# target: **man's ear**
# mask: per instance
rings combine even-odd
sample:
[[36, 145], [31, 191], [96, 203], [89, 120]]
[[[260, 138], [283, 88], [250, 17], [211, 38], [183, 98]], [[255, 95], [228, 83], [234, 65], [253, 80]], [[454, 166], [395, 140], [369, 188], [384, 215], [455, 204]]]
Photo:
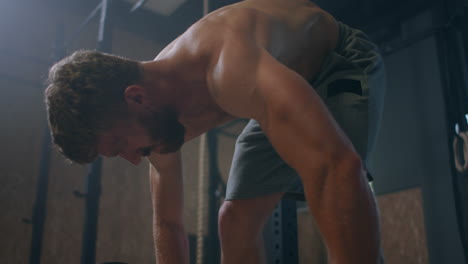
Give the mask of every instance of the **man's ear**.
[[129, 85], [124, 91], [124, 97], [129, 109], [138, 111], [142, 109], [147, 103], [147, 97], [145, 89], [140, 85]]

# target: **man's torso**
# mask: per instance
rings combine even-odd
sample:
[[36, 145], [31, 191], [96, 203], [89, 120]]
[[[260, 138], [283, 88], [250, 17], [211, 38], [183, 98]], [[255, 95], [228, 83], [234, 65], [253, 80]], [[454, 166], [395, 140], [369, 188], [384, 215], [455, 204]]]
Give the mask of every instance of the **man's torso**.
[[180, 114], [181, 122], [187, 126], [188, 140], [197, 136], [216, 126], [234, 118], [217, 106], [209, 90], [206, 80], [212, 65], [218, 61], [217, 53], [229, 37], [243, 37], [248, 36], [280, 62], [301, 75], [306, 79], [311, 79], [317, 74], [324, 59], [336, 46], [338, 39], [338, 27], [333, 17], [308, 0], [247, 0], [239, 3], [227, 6], [211, 13], [193, 25], [184, 33], [170, 44], [157, 56], [156, 60], [168, 60], [172, 64], [172, 68], [194, 85], [187, 86], [187, 109], [183, 109]]

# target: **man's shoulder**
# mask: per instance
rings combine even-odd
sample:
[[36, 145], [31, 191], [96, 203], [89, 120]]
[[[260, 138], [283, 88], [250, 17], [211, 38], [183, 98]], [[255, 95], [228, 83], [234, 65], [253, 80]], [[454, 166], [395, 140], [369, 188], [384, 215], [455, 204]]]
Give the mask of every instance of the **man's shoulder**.
[[157, 58], [168, 56], [174, 57], [181, 57], [185, 60], [190, 60], [190, 58], [199, 59], [207, 56], [216, 51], [222, 44], [223, 32], [222, 28], [211, 23], [200, 23], [198, 22], [189, 28], [161, 51]]
[[254, 32], [255, 24], [255, 17], [258, 12], [252, 8], [240, 7], [234, 5], [230, 5], [217, 10], [200, 19], [192, 25], [184, 32], [161, 51], [156, 58], [157, 59], [171, 55], [182, 55], [181, 57], [185, 58], [192, 55], [196, 58], [202, 56], [216, 54], [222, 46], [228, 42], [232, 42], [232, 40], [245, 37], [246, 34], [250, 34]]

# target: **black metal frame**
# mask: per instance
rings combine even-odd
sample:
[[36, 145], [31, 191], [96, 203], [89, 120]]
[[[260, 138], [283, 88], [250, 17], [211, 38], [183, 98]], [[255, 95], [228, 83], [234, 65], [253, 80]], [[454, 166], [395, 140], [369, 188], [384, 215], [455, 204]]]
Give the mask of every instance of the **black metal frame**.
[[220, 206], [220, 198], [219, 187], [222, 182], [221, 176], [218, 165], [218, 139], [216, 130], [212, 130], [207, 133], [207, 138], [209, 167], [208, 206], [209, 210], [208, 223], [208, 236], [206, 246], [204, 249], [204, 254], [205, 258], [203, 263], [219, 263], [221, 254], [218, 232], [218, 210]]
[[[447, 141], [452, 142], [453, 138], [457, 136], [454, 125], [458, 125], [460, 132], [468, 132], [468, 124], [465, 116], [468, 112], [468, 47], [468, 1], [464, 0], [441, 0], [433, 2], [434, 25], [441, 25], [439, 30], [435, 33], [440, 66], [446, 106], [447, 124]], [[459, 236], [463, 250], [464, 258], [464, 262], [468, 264], [468, 213], [464, 208], [464, 204], [468, 202], [468, 195], [464, 189], [464, 179], [466, 175], [457, 172], [452, 162], [451, 181], [454, 198], [456, 214], [456, 221], [459, 232]], [[450, 160], [454, 161], [453, 147], [449, 143]]]
[[267, 253], [266, 256], [268, 264], [295, 264], [299, 263], [298, 241], [297, 224], [297, 209], [296, 200], [283, 199], [276, 207], [267, 223], [263, 234], [265, 247]]
[[[41, 259], [44, 228], [47, 209], [47, 198], [51, 155], [51, 135], [48, 127], [46, 124], [43, 135], [41, 150], [40, 168], [37, 181], [35, 202], [33, 208], [32, 217], [30, 221], [26, 220], [32, 224], [32, 233], [30, 250], [29, 261], [30, 264], [39, 264]], [[53, 59], [59, 59], [63, 57], [65, 52], [63, 47], [64, 37], [64, 30], [63, 26], [58, 26], [57, 30], [56, 39], [54, 44]]]

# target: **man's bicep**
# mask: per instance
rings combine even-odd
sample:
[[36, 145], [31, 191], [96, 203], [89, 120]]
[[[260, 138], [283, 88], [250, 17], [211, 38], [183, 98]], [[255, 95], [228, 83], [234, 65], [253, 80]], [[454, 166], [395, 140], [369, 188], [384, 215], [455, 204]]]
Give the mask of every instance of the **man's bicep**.
[[282, 158], [290, 165], [296, 169], [304, 169], [308, 166], [316, 166], [327, 163], [335, 156], [352, 151], [352, 145], [331, 115], [326, 106], [310, 84], [298, 74], [282, 64], [265, 52], [262, 56], [257, 74], [256, 88], [258, 96], [257, 101], [264, 107], [258, 120], [269, 139]]

